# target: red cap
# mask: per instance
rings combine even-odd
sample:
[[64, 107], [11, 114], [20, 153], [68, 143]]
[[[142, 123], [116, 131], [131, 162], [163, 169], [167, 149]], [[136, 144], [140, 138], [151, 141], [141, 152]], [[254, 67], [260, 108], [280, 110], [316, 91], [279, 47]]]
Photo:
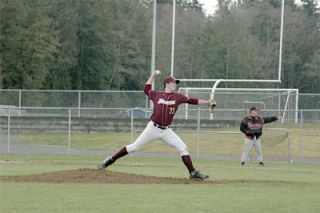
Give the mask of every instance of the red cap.
[[174, 77], [170, 76], [166, 76], [163, 81], [163, 83], [164, 87], [165, 87], [167, 83], [174, 82], [177, 84], [180, 83], [180, 80], [176, 80]]

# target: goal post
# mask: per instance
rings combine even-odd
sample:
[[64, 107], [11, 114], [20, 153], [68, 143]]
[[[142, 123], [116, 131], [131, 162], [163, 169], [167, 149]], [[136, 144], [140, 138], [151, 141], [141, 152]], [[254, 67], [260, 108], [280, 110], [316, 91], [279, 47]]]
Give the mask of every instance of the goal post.
[[[286, 121], [293, 121], [294, 123], [298, 123], [298, 103], [299, 89], [288, 89], [266, 88], [217, 88], [213, 89], [209, 87], [206, 88], [202, 87], [180, 87], [179, 91], [187, 96], [191, 96], [199, 97], [205, 99], [209, 97], [213, 97], [217, 100], [218, 104], [216, 112], [223, 118], [223, 113], [220, 111], [228, 111], [233, 110], [238, 111], [242, 111], [246, 110], [245, 107], [250, 107], [249, 104], [263, 106], [260, 110], [271, 113], [275, 113], [281, 116], [281, 122], [283, 123]], [[186, 104], [185, 107], [184, 118], [188, 120], [189, 114], [189, 110], [191, 106]], [[210, 114], [210, 119], [214, 119], [213, 118]], [[239, 119], [238, 116], [234, 118]], [[218, 117], [215, 115], [216, 119]]]
[[[282, 69], [283, 40], [284, 22], [284, 12], [285, 12], [284, 8], [285, 4], [284, 0], [281, 0], [280, 17], [279, 41], [279, 50], [278, 61], [277, 78], [273, 79], [224, 79], [224, 82], [260, 82], [281, 83]], [[205, 79], [201, 78], [201, 79], [180, 78], [179, 76], [175, 76], [174, 73], [174, 64], [175, 42], [175, 30], [176, 4], [176, 0], [173, 0], [173, 5], [172, 26], [171, 55], [171, 71], [170, 69], [171, 76], [174, 76], [182, 82], [215, 82], [218, 84], [221, 79]]]

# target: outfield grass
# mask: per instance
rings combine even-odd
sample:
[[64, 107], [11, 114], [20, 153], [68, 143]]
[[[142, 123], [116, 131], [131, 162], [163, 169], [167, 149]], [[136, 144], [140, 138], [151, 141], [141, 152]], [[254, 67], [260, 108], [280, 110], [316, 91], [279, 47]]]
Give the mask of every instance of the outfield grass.
[[[119, 133], [75, 133], [71, 135], [71, 147], [81, 149], [89, 149], [113, 151], [117, 150], [125, 145], [130, 143], [131, 137], [130, 133]], [[200, 153], [211, 156], [220, 155], [225, 155], [240, 156], [242, 150], [244, 138], [242, 134], [225, 134], [201, 132], [200, 137]], [[289, 135], [291, 146], [291, 157], [301, 157], [302, 152], [303, 150], [303, 157], [310, 158], [315, 158], [320, 157], [320, 136], [305, 136], [301, 137], [301, 131], [299, 127], [294, 125], [280, 126], [282, 125], [270, 125], [267, 127], [287, 128], [289, 131]], [[288, 157], [288, 142], [285, 131], [266, 130], [266, 129], [262, 138], [263, 152], [265, 156], [274, 157]], [[68, 142], [68, 134], [28, 133], [30, 134], [18, 134], [13, 136], [12, 139], [13, 143], [28, 144], [47, 145], [62, 146], [66, 147]], [[197, 149], [197, 136], [196, 132], [192, 133], [187, 133], [178, 133], [188, 146], [190, 152], [195, 154]], [[159, 141], [142, 149], [145, 152], [152, 152], [175, 153], [175, 150]], [[219, 131], [239, 131], [238, 128], [232, 127], [234, 128], [221, 128], [215, 130]], [[305, 132], [309, 131], [314, 132], [318, 131], [317, 127], [313, 126], [304, 130]], [[133, 135], [133, 140], [139, 136], [138, 132]], [[303, 145], [301, 142], [302, 138]]]
[[[256, 181], [267, 181], [247, 184], [212, 184], [208, 185], [186, 184], [177, 185], [155, 184], [66, 184], [7, 183], [1, 182], [0, 207], [0, 212], [131, 212], [147, 212], [193, 212], [279, 212], [320, 212], [319, 202], [320, 198], [320, 164], [303, 164], [267, 163], [265, 167], [261, 168], [255, 163], [248, 163], [245, 167], [240, 167], [238, 162], [230, 161], [195, 160], [195, 164], [200, 170], [209, 174], [211, 180], [223, 180], [246, 179]], [[77, 168], [94, 168], [101, 159], [96, 157], [56, 156], [31, 156], [5, 155], [0, 157], [1, 161], [0, 168], [0, 175], [23, 175]], [[110, 170], [147, 175], [171, 177], [187, 177], [186, 170], [179, 158], [151, 158], [129, 156], [118, 161]]]

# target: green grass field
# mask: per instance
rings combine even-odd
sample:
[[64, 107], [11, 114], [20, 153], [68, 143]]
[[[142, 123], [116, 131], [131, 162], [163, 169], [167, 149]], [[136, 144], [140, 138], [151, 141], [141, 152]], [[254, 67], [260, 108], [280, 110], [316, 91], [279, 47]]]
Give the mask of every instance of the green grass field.
[[[245, 167], [240, 167], [238, 162], [230, 161], [194, 160], [198, 169], [209, 174], [211, 180], [233, 180], [244, 179], [263, 182], [255, 182], [243, 184], [237, 183], [215, 184], [95, 184], [56, 184], [0, 182], [1, 189], [0, 193], [0, 212], [121, 212], [137, 212], [141, 213], [162, 212], [250, 212], [320, 212], [320, 164], [306, 164], [266, 163], [265, 167], [261, 168], [254, 162], [248, 163]], [[96, 164], [102, 160], [100, 157], [52, 156], [1, 155], [0, 176], [16, 176], [80, 168], [95, 168]], [[110, 170], [131, 173], [167, 177], [187, 177], [186, 170], [179, 158], [157, 158], [135, 157], [129, 156], [118, 161]]]
[[[131, 137], [130, 132], [108, 132], [106, 133], [73, 133], [71, 136], [71, 147], [79, 149], [89, 149], [115, 151], [126, 144], [130, 143]], [[200, 137], [200, 153], [211, 156], [218, 155], [240, 155], [242, 150], [244, 138], [243, 134], [222, 134], [215, 132], [201, 132]], [[293, 158], [297, 157], [316, 158], [320, 156], [320, 135], [316, 136], [301, 136], [301, 130], [299, 126], [293, 125], [270, 125], [267, 127], [288, 129], [291, 148], [291, 155]], [[262, 138], [263, 152], [265, 156], [274, 157], [279, 157], [288, 158], [288, 141], [287, 132], [283, 131], [265, 129]], [[11, 139], [15, 144], [26, 144], [47, 145], [62, 146], [66, 147], [68, 142], [68, 136], [67, 132], [65, 134], [45, 133], [39, 133], [17, 134], [13, 135]], [[190, 152], [195, 154], [197, 147], [197, 136], [196, 132], [189, 133], [177, 132], [188, 146]], [[144, 148], [143, 151], [147, 152], [177, 153], [176, 151], [161, 142], [157, 142]], [[217, 131], [231, 132], [239, 131], [238, 127], [232, 127], [230, 128], [223, 128], [211, 129]], [[318, 131], [318, 127], [314, 125], [304, 129], [304, 134], [310, 132], [314, 133]], [[133, 134], [133, 140], [138, 137], [139, 133]]]

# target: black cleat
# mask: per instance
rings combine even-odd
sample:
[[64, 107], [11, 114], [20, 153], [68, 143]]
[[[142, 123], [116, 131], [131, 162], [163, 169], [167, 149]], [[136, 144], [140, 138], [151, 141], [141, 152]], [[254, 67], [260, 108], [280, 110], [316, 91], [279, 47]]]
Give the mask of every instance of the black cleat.
[[262, 166], [263, 168], [264, 164], [263, 162], [259, 162], [259, 166]]
[[196, 171], [192, 171], [190, 174], [190, 180], [203, 180], [208, 178], [209, 176], [205, 174], [200, 173], [200, 171], [194, 170]]
[[104, 170], [109, 166], [115, 162], [112, 158], [108, 158], [110, 159], [106, 160], [102, 163], [98, 165], [98, 169], [100, 170]]
[[245, 162], [243, 160], [241, 163], [241, 166], [245, 165]]

